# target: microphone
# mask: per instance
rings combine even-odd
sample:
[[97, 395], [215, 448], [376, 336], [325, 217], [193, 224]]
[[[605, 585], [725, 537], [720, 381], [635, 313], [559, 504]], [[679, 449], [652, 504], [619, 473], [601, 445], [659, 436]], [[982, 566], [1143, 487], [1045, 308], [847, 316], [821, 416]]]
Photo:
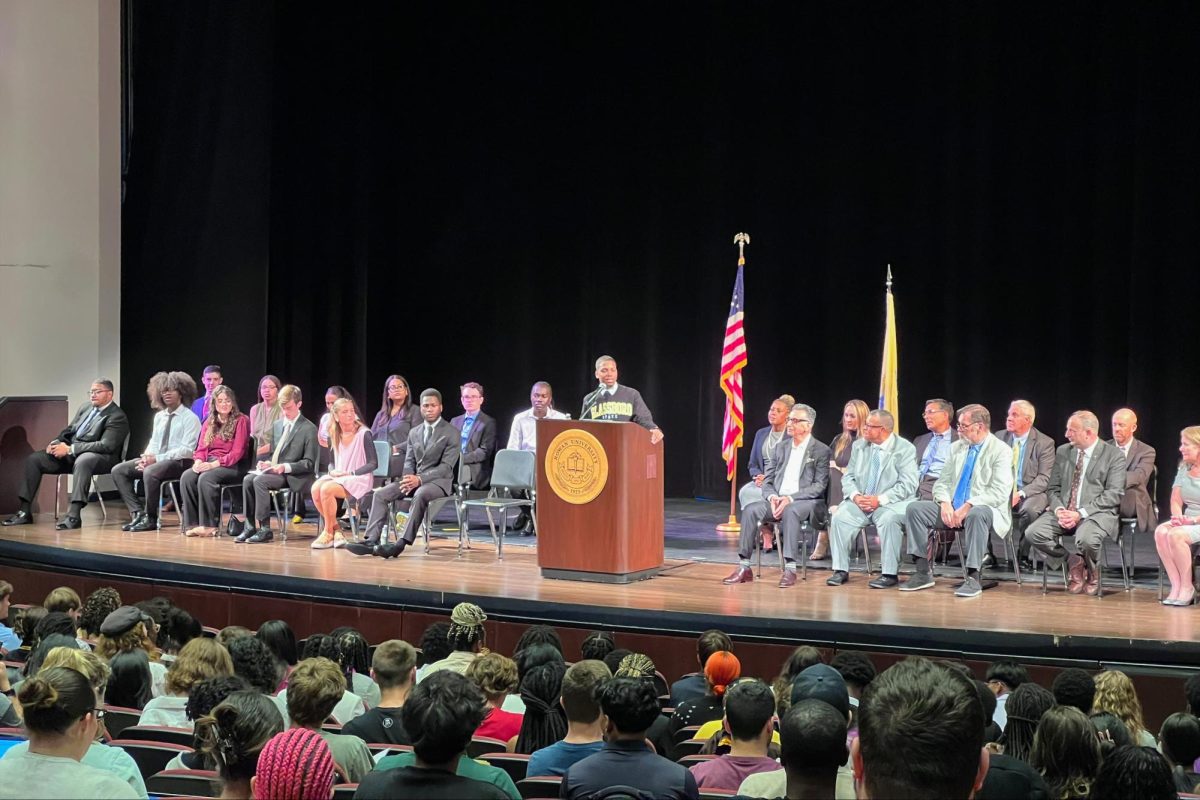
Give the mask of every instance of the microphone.
[[605, 389], [605, 386], [602, 382], [599, 387], [586, 397], [580, 414], [580, 419], [583, 419], [587, 412], [595, 403]]

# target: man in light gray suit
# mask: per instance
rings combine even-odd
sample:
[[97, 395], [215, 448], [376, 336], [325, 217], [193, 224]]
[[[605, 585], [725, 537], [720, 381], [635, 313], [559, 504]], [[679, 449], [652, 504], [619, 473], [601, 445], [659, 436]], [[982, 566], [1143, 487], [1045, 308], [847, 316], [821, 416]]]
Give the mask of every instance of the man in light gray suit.
[[[398, 556], [408, 545], [413, 543], [431, 501], [452, 494], [456, 467], [459, 461], [461, 436], [459, 429], [442, 418], [442, 397], [439, 391], [431, 388], [422, 391], [419, 408], [424, 422], [409, 432], [403, 478], [399, 482], [389, 484], [374, 490], [368, 522], [362, 543], [348, 544], [346, 549], [356, 555], [372, 555], [388, 558]], [[389, 504], [403, 496], [412, 498], [408, 519], [397, 543], [389, 545], [378, 544], [387, 517]]]
[[958, 435], [952, 424], [954, 413], [953, 405], [947, 399], [935, 398], [926, 401], [922, 416], [928, 430], [914, 440], [915, 453], [918, 460], [918, 477], [917, 498], [923, 500], [933, 500], [932, 489], [940, 474], [949, 453], [951, 444], [958, 439]]
[[1068, 590], [1075, 595], [1084, 591], [1093, 596], [1099, 593], [1099, 574], [1097, 565], [1103, 537], [1116, 538], [1119, 524], [1118, 511], [1125, 486], [1125, 459], [1120, 449], [1098, 438], [1099, 422], [1094, 413], [1081, 409], [1069, 418], [1066, 433], [1069, 443], [1058, 448], [1047, 494], [1049, 509], [1030, 525], [1025, 534], [1032, 547], [1042, 553], [1046, 569], [1058, 569], [1069, 554], [1061, 543], [1061, 536], [1073, 536], [1077, 552], [1068, 559]]
[[1158, 523], [1154, 516], [1153, 503], [1148, 491], [1148, 485], [1154, 470], [1156, 454], [1155, 448], [1134, 437], [1137, 427], [1137, 417], [1131, 408], [1122, 408], [1113, 414], [1111, 422], [1113, 438], [1110, 442], [1121, 450], [1127, 462], [1125, 492], [1119, 508], [1120, 518], [1137, 518], [1137, 531], [1150, 531]]
[[272, 441], [276, 442], [270, 459], [259, 461], [255, 470], [245, 476], [243, 483], [243, 501], [247, 527], [240, 533], [234, 542], [258, 544], [272, 541], [273, 536], [269, 521], [271, 508], [270, 491], [288, 486], [294, 494], [301, 494], [312, 480], [318, 457], [317, 431], [315, 425], [301, 414], [302, 394], [300, 389], [292, 384], [280, 388], [278, 397], [282, 416], [272, 425]]
[[1055, 444], [1053, 438], [1035, 428], [1036, 409], [1029, 401], [1017, 399], [1010, 404], [1006, 418], [1006, 430], [999, 434], [999, 439], [1013, 449], [1014, 488], [1011, 501], [1013, 528], [1023, 569], [1034, 567], [1028, 559], [1029, 545], [1024, 536], [1025, 528], [1045, 511], [1048, 501], [1046, 495], [1055, 459]]
[[861, 435], [854, 444], [842, 484], [845, 499], [834, 514], [830, 527], [833, 574], [827, 581], [827, 585], [842, 586], [848, 579], [849, 549], [855, 537], [863, 527], [874, 523], [880, 535], [883, 573], [897, 575], [904, 522], [903, 505], [914, 497], [918, 481], [917, 457], [914, 446], [894, 432], [894, 416], [886, 410], [877, 409], [870, 412]]
[[[915, 559], [916, 573], [899, 587], [901, 591], [914, 591], [932, 587], [935, 583], [930, 571], [931, 550], [935, 531], [941, 528], [961, 531], [968, 577], [954, 591], [957, 597], [976, 597], [982, 592], [981, 574], [983, 557], [992, 530], [1002, 537], [1008, 534], [1011, 526], [1012, 449], [990, 433], [991, 416], [983, 405], [972, 404], [960, 409], [957, 429], [961, 437], [952, 446], [942, 471], [932, 490], [933, 501], [918, 500], [909, 504], [906, 511], [906, 529], [908, 533], [908, 551]], [[885, 575], [871, 583], [872, 588], [885, 588], [896, 583], [896, 576]]]
[[750, 558], [754, 548], [754, 539], [763, 523], [780, 522], [785, 568], [779, 582], [780, 588], [789, 588], [796, 583], [796, 551], [801, 524], [811, 517], [816, 506], [824, 502], [829, 478], [830, 449], [810, 435], [816, 416], [816, 411], [806, 404], [795, 404], [788, 413], [785, 431], [789, 436], [778, 444], [766, 468], [766, 475], [762, 488], [764, 499], [752, 502], [743, 510], [739, 548], [740, 565], [724, 581], [727, 585], [753, 581]]

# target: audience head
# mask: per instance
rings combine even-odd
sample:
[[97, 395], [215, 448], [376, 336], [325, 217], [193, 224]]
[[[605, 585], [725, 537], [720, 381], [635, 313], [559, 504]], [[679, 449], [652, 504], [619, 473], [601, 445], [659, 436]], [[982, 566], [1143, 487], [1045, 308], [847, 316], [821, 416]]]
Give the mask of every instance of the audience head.
[[615, 677], [643, 679], [653, 679], [657, 671], [654, 663], [646, 654], [636, 653], [631, 653], [622, 659], [616, 671], [613, 673]]
[[22, 683], [18, 696], [23, 710], [24, 724], [31, 741], [31, 748], [36, 748], [41, 740], [64, 740], [71, 745], [75, 760], [81, 759], [96, 737], [100, 726], [95, 711], [99, 703], [96, 693], [86, 675], [76, 670], [63, 667], [54, 667], [42, 670]]
[[218, 705], [224, 701], [235, 692], [247, 692], [254, 691], [244, 679], [235, 675], [222, 675], [207, 679], [194, 686], [189, 694], [185, 709], [185, 714], [188, 719], [195, 722], [206, 716]]
[[291, 627], [285, 621], [276, 619], [264, 622], [253, 635], [265, 645], [281, 663], [289, 667], [297, 663], [297, 645], [295, 635]]
[[149, 635], [148, 626], [153, 625], [152, 619], [136, 606], [122, 606], [108, 615], [102, 623], [96, 649], [101, 658], [110, 659], [118, 652], [139, 649], [145, 650], [152, 660], [157, 660], [158, 649]]
[[523, 631], [513, 651], [515, 655], [527, 647], [536, 644], [542, 644], [552, 646], [561, 656], [564, 652], [562, 642], [558, 633], [553, 627], [545, 625], [531, 625]]
[[172, 606], [165, 610], [162, 621], [157, 637], [157, 644], [163, 652], [177, 653], [188, 643], [203, 636], [202, 625], [191, 614], [181, 608]]
[[422, 663], [429, 664], [446, 658], [452, 651], [448, 640], [449, 622], [437, 622], [428, 625], [422, 635], [420, 646]]
[[53, 633], [41, 637], [36, 647], [32, 650], [25, 663], [26, 676], [36, 674], [41, 668], [46, 657], [53, 649], [60, 648], [79, 649], [79, 645], [74, 636], [60, 633]]
[[1101, 746], [1102, 754], [1106, 754], [1117, 747], [1133, 744], [1128, 728], [1123, 721], [1113, 713], [1106, 711], [1092, 712], [1089, 718], [1097, 733]]
[[1014, 660], [1001, 660], [990, 664], [986, 674], [986, 681], [990, 689], [998, 696], [1008, 694], [1030, 679], [1026, 668]]
[[615, 675], [624, 659], [628, 656], [632, 654], [632, 651], [624, 648], [616, 648], [612, 650], [602, 659], [611, 672]]
[[[209, 713], [196, 721], [195, 736], [199, 751], [208, 763], [213, 764], [222, 782], [226, 784], [248, 784], [260, 769], [260, 757], [266, 743], [285, 727], [274, 701], [255, 691], [235, 691], [211, 709]], [[266, 797], [256, 793], [254, 797]]]
[[78, 594], [69, 587], [58, 587], [50, 592], [46, 597], [43, 604], [48, 613], [60, 612], [68, 615], [73, 621], [78, 619], [82, 603]]
[[264, 642], [254, 637], [250, 636], [236, 639], [229, 644], [229, 653], [234, 673], [242, 678], [257, 691], [266, 694], [274, 694], [278, 689], [282, 674], [280, 663]]
[[405, 378], [396, 373], [387, 377], [384, 384], [381, 410], [380, 414], [389, 414], [393, 403], [401, 407], [411, 404], [411, 390], [409, 384]]
[[175, 695], [188, 695], [195, 685], [205, 680], [220, 676], [230, 676], [234, 674], [233, 664], [229, 652], [212, 638], [200, 637], [191, 640], [183, 647], [175, 661], [171, 663], [167, 674], [165, 686], [167, 693]]
[[830, 666], [819, 663], [806, 668], [791, 681], [789, 694], [790, 705], [809, 699], [820, 700], [830, 705], [842, 715], [842, 728], [846, 728], [850, 711], [849, 693], [845, 681], [837, 670]]
[[728, 635], [717, 629], [710, 629], [701, 633], [697, 640], [697, 661], [702, 670], [708, 660], [714, 653], [724, 651], [733, 652], [733, 643]]
[[1052, 708], [1043, 715], [1036, 732], [1029, 764], [1042, 774], [1054, 797], [1086, 797], [1100, 766], [1101, 754], [1099, 740], [1094, 727], [1085, 715], [1076, 707], [1059, 705]]
[[1163, 723], [1158, 737], [1161, 751], [1173, 767], [1180, 766], [1190, 772], [1194, 763], [1200, 756], [1200, 720], [1190, 713], [1178, 712], [1169, 716]]
[[1135, 742], [1144, 729], [1142, 709], [1132, 681], [1123, 671], [1107, 670], [1098, 674], [1094, 680], [1095, 689], [1093, 710], [1112, 712], [1124, 722]]
[[7, 624], [9, 619], [9, 615], [11, 600], [14, 588], [8, 581], [0, 580], [0, 623]]
[[972, 682], [961, 672], [922, 658], [908, 658], [880, 674], [864, 691], [859, 710], [859, 736], [853, 747], [854, 770], [868, 798], [968, 797], [981, 786], [988, 767], [988, 754], [983, 748], [984, 713]]
[[119, 594], [113, 587], [100, 587], [88, 595], [83, 604], [78, 622], [79, 626], [87, 636], [94, 637], [99, 636], [101, 624], [107, 616], [121, 606], [121, 599]]
[[259, 384], [259, 396], [262, 402], [267, 406], [272, 406], [277, 405], [279, 395], [283, 387], [279, 378], [274, 375], [267, 374], [261, 378]]
[[42, 663], [41, 671], [59, 667], [75, 670], [86, 678], [98, 698], [103, 698], [105, 689], [111, 674], [110, 666], [92, 652], [68, 647], [57, 647], [48, 652]]
[[442, 395], [438, 390], [431, 388], [427, 388], [420, 394], [420, 409], [423, 419], [427, 422], [432, 423], [436, 421], [441, 415], [443, 407]]
[[848, 759], [845, 719], [838, 710], [823, 701], [815, 699], [806, 699], [793, 704], [784, 716], [780, 725], [781, 762], [788, 775], [808, 776], [829, 779], [835, 777], [838, 770]]
[[583, 660], [595, 660], [602, 661], [615, 647], [615, 638], [610, 632], [594, 631], [587, 636], [581, 645], [581, 656]]
[[1075, 707], [1086, 715], [1090, 713], [1093, 707], [1096, 690], [1096, 683], [1090, 674], [1080, 668], [1069, 668], [1064, 670], [1055, 677], [1051, 688], [1055, 701], [1060, 705]]
[[[336, 645], [331, 635], [323, 634], [314, 634], [306, 638], [303, 643], [300, 654], [300, 660], [318, 657], [330, 657], [331, 654], [336, 654]], [[335, 657], [330, 660], [337, 660]]]
[[1175, 800], [1178, 796], [1171, 768], [1162, 754], [1149, 747], [1125, 746], [1116, 748], [1104, 760], [1091, 786], [1088, 800]]
[[1007, 720], [1004, 731], [1005, 754], [1027, 763], [1030, 761], [1036, 731], [1040, 721], [1045, 712], [1055, 705], [1055, 697], [1050, 691], [1035, 683], [1025, 682], [1013, 691], [1007, 700], [1005, 708]]
[[51, 611], [39, 622], [34, 632], [34, 638], [38, 643], [50, 635], [59, 634], [75, 638], [76, 630], [74, 619], [68, 614], [60, 611]]
[[606, 739], [611, 740], [615, 738], [630, 739], [643, 739], [645, 733], [660, 715], [661, 709], [653, 682], [637, 678], [615, 677], [602, 685], [598, 692], [597, 699], [607, 719]]
[[325, 722], [347, 689], [344, 674], [337, 664], [326, 658], [319, 657], [301, 661], [290, 676], [286, 696], [289, 717], [298, 726], [317, 729]]
[[221, 629], [215, 638], [217, 642], [229, 649], [233, 641], [242, 638], [254, 637], [254, 633], [244, 626], [232, 625]]
[[728, 686], [738, 679], [741, 674], [740, 660], [730, 651], [719, 651], [709, 656], [704, 665], [704, 673], [709, 693], [717, 697], [722, 697]]
[[531, 670], [542, 665], [553, 664], [565, 666], [562, 653], [550, 644], [530, 644], [516, 652], [514, 658], [516, 665], [519, 680]]
[[401, 711], [401, 722], [413, 741], [414, 753], [419, 761], [429, 765], [449, 765], [464, 752], [474, 732], [482, 722], [487, 712], [484, 696], [474, 684], [465, 677], [449, 670], [438, 670], [417, 684]]
[[274, 735], [264, 746], [258, 760], [257, 774], [250, 780], [255, 800], [302, 800], [331, 797], [337, 769], [331, 750], [325, 740], [316, 732], [300, 728], [293, 728]]
[[504, 697], [518, 689], [518, 677], [515, 661], [497, 653], [487, 653], [473, 660], [466, 668], [465, 676], [477, 686], [491, 705], [498, 707], [502, 704]]
[[520, 679], [519, 692], [525, 707], [522, 723], [515, 750], [520, 753], [530, 753], [553, 744], [563, 738], [567, 731], [567, 722], [564, 710], [560, 703], [565, 665], [561, 661], [538, 666], [526, 672]]
[[[770, 687], [759, 679], [746, 679], [738, 682], [729, 687], [724, 699], [724, 725], [735, 741], [752, 741], [763, 739], [764, 750], [773, 730], [775, 715], [775, 699]], [[842, 727], [844, 736], [844, 723]]]
[[984, 709], [985, 737], [987, 741], [998, 741], [1000, 732], [998, 726], [994, 727], [993, 718], [998, 705], [998, 701], [996, 696], [985, 681], [974, 679], [972, 681], [976, 688], [977, 694]]
[[127, 708], [142, 709], [152, 696], [152, 676], [150, 670], [148, 656], [144, 650], [136, 649], [118, 652], [109, 661], [111, 676], [108, 682], [105, 694], [105, 702], [109, 705]]
[[31, 648], [36, 645], [36, 627], [48, 614], [47, 610], [41, 606], [28, 607], [13, 620], [13, 630], [21, 639], [24, 646]]
[[561, 690], [561, 702], [568, 722], [585, 724], [594, 723], [600, 718], [601, 710], [596, 694], [599, 687], [612, 678], [612, 673], [602, 661], [594, 660], [583, 660], [569, 667], [563, 676]]
[[465, 651], [469, 652], [478, 651], [485, 641], [485, 630], [483, 624], [488, 618], [479, 606], [468, 602], [456, 604], [451, 614], [450, 627], [447, 634], [448, 641], [453, 651]]
[[843, 678], [850, 696], [857, 698], [861, 696], [862, 691], [873, 681], [877, 674], [875, 666], [868, 656], [862, 653], [850, 651], [841, 651], [830, 661], [830, 666], [839, 672]]
[[352, 674], [357, 673], [365, 676], [369, 673], [371, 661], [370, 646], [363, 634], [354, 628], [344, 627], [335, 630], [332, 635], [337, 647], [337, 660], [342, 666], [347, 675], [347, 681], [350, 682]]
[[371, 676], [381, 690], [397, 689], [411, 686], [415, 680], [415, 672], [417, 657], [416, 649], [406, 642], [401, 640], [387, 640], [376, 647], [371, 664]]

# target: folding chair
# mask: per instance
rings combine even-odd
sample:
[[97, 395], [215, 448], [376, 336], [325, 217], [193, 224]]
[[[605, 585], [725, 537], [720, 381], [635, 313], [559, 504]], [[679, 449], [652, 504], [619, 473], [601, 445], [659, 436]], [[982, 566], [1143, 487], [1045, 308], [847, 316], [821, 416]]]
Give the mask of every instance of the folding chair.
[[[426, 555], [430, 552], [430, 539], [434, 522], [437, 516], [446, 504], [454, 503], [457, 519], [458, 545], [457, 556], [461, 557], [464, 549], [470, 549], [470, 545], [466, 522], [461, 514], [458, 503], [460, 499], [465, 500], [470, 489], [470, 476], [469, 465], [465, 464], [460, 460], [457, 467], [458, 483], [450, 495], [434, 499], [427, 508], [426, 514], [422, 524], [422, 531]], [[448, 533], [454, 529], [443, 529], [439, 532]]]
[[[510, 449], [502, 449], [496, 455], [490, 489], [486, 498], [474, 500], [466, 499], [458, 501], [458, 514], [462, 525], [466, 526], [470, 508], [482, 508], [486, 511], [492, 536], [496, 544], [498, 560], [502, 560], [503, 537], [508, 523], [508, 513], [511, 509], [528, 508], [532, 511], [534, 504], [533, 494], [536, 490], [536, 456], [535, 452]], [[501, 525], [498, 533], [493, 511], [501, 512]], [[530, 494], [531, 499], [517, 498], [512, 496], [514, 492], [525, 492]], [[536, 533], [536, 519], [533, 527]]]
[[[96, 479], [100, 477], [111, 473], [111, 467], [92, 475], [88, 489], [88, 494], [95, 494], [101, 507], [103, 520], [107, 522], [107, 512], [102, 492], [98, 487]], [[72, 476], [72, 473], [60, 473], [55, 478], [54, 520], [58, 520], [60, 516], [60, 494], [64, 492], [64, 481]], [[121, 449], [120, 457], [114, 461], [114, 465], [125, 461], [130, 437], [128, 433]]]

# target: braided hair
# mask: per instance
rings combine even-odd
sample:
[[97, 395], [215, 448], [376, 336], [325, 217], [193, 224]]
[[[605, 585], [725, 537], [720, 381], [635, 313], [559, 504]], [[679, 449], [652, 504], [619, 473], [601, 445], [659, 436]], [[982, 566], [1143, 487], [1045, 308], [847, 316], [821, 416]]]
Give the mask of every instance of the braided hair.
[[1048, 690], [1037, 684], [1030, 682], [1022, 684], [1010, 693], [1005, 706], [1007, 720], [1002, 740], [1004, 747], [1004, 754], [1022, 761], [1029, 763], [1038, 726], [1044, 713], [1056, 704], [1054, 695]]
[[514, 752], [531, 754], [564, 738], [567, 731], [567, 720], [564, 708], [560, 702], [563, 677], [566, 671], [565, 664], [552, 662], [535, 667], [527, 672], [521, 680], [520, 695], [525, 705], [525, 712]]
[[347, 682], [351, 680], [351, 672], [368, 676], [370, 668], [370, 646], [363, 634], [356, 629], [347, 627], [336, 630], [333, 635], [335, 636], [340, 658], [339, 662], [347, 672]]
[[457, 604], [451, 613], [451, 622], [447, 637], [453, 651], [472, 651], [483, 644], [485, 637], [485, 631], [482, 624], [488, 618], [481, 608], [474, 604], [465, 602]]
[[200, 753], [207, 763], [214, 764], [222, 782], [247, 782], [258, 771], [260, 754], [268, 740], [283, 729], [283, 721], [273, 699], [255, 691], [235, 691], [195, 723], [195, 739]]
[[257, 800], [304, 800], [331, 796], [336, 767], [329, 746], [317, 732], [303, 728], [292, 728], [275, 735], [263, 748], [257, 764], [257, 777], [254, 794]]

